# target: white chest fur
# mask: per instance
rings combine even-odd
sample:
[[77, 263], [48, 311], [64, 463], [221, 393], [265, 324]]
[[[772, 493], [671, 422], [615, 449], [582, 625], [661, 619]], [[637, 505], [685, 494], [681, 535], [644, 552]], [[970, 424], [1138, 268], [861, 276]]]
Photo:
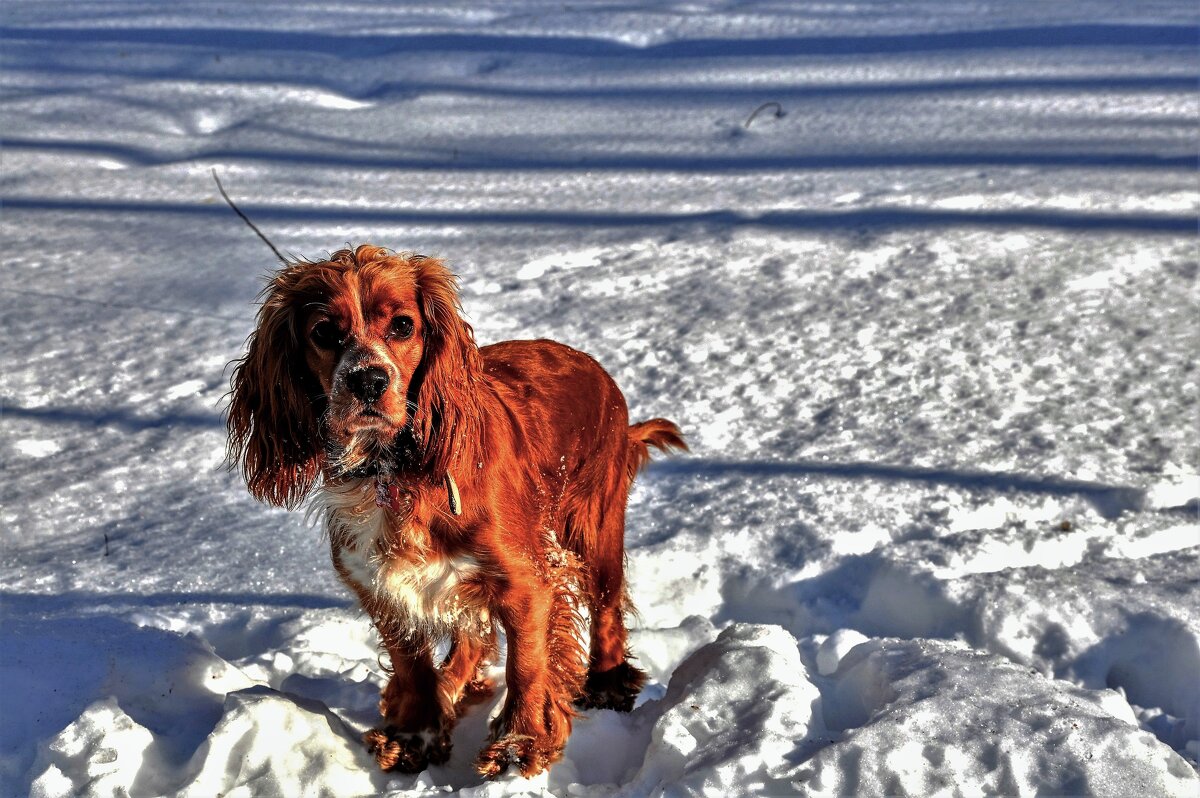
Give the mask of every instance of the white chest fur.
[[390, 528], [395, 522], [395, 515], [376, 504], [375, 480], [363, 479], [320, 489], [310, 510], [323, 516], [332, 545], [331, 552], [335, 566], [344, 580], [381, 603], [393, 618], [405, 626], [441, 635], [464, 623], [478, 623], [481, 607], [469, 601], [472, 591], [463, 588], [479, 569], [479, 563], [468, 555], [438, 556], [403, 543], [420, 537]]

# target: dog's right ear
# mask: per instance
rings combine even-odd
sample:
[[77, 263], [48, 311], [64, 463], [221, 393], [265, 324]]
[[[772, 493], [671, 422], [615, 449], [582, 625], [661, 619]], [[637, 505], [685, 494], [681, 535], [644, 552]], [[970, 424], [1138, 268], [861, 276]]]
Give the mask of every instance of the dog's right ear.
[[257, 327], [248, 340], [248, 353], [237, 362], [231, 377], [231, 400], [227, 415], [228, 432], [227, 463], [232, 469], [240, 465], [250, 493], [260, 500], [279, 506], [293, 508], [303, 500], [319, 476], [324, 455], [320, 440], [317, 413], [304, 383], [307, 372], [303, 349], [305, 339], [298, 334], [295, 303], [287, 284], [296, 269], [288, 266], [274, 278], [264, 293], [265, 298], [259, 311]]

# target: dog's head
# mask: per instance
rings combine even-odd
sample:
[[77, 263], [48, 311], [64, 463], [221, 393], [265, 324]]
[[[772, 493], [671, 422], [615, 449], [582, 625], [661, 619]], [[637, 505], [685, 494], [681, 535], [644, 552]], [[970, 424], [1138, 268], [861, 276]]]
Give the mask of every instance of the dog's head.
[[442, 262], [431, 258], [395, 254], [381, 248], [366, 245], [334, 253], [328, 260], [291, 263], [276, 274], [264, 292], [256, 330], [249, 338], [247, 355], [234, 368], [228, 418], [230, 463], [241, 463], [250, 492], [264, 501], [291, 507], [303, 499], [323, 471], [332, 478], [406, 459], [404, 465], [435, 481], [442, 479], [459, 449], [455, 440], [479, 435], [474, 386], [483, 368], [470, 326], [460, 318], [455, 279]]

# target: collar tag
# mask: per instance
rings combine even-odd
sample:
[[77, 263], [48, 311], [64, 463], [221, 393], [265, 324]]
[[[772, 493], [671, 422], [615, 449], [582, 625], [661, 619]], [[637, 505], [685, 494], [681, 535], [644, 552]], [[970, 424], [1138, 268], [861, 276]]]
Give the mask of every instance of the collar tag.
[[447, 471], [446, 478], [446, 485], [447, 495], [450, 512], [455, 516], [461, 516], [461, 500], [458, 488], [452, 476]]

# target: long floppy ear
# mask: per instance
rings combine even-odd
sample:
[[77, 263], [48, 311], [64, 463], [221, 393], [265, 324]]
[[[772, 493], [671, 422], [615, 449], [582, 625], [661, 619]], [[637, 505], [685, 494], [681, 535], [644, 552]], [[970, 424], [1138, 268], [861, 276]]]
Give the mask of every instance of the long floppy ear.
[[423, 467], [430, 479], [439, 482], [460, 459], [470, 462], [475, 459], [481, 443], [482, 421], [477, 392], [482, 375], [482, 360], [470, 326], [462, 319], [455, 277], [440, 260], [418, 257], [412, 259], [424, 330], [424, 354], [415, 382], [417, 407], [413, 422]]
[[318, 477], [324, 454], [320, 442], [316, 411], [304, 383], [307, 370], [294, 324], [292, 304], [282, 284], [292, 270], [286, 269], [272, 281], [258, 315], [258, 326], [249, 338], [247, 354], [238, 362], [231, 376], [232, 399], [227, 414], [228, 438], [227, 461], [231, 468], [240, 464], [250, 493], [260, 500], [279, 506], [293, 508], [305, 497]]

